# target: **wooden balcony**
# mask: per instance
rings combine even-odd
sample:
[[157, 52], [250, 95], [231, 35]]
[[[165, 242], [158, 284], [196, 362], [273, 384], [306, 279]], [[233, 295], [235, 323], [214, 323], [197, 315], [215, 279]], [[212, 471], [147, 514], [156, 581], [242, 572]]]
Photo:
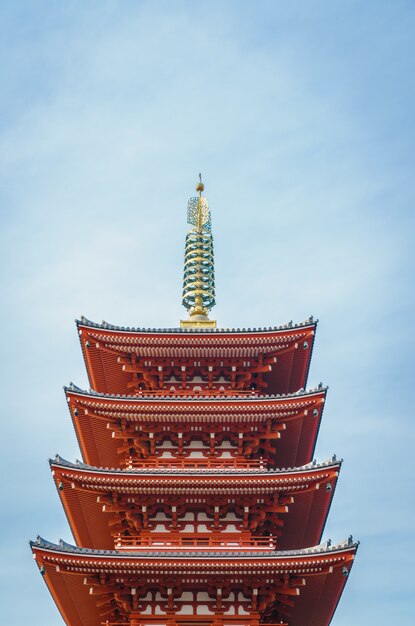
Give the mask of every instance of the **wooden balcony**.
[[262, 622], [248, 615], [242, 616], [228, 616], [212, 615], [210, 616], [202, 615], [176, 616], [175, 618], [149, 615], [149, 616], [142, 615], [138, 617], [133, 617], [131, 621], [127, 622], [117, 622], [107, 621], [101, 622], [101, 626], [289, 626], [286, 622], [281, 621], [277, 623], [272, 623]]
[[221, 620], [217, 619], [204, 619], [203, 616], [192, 616], [190, 620], [179, 619], [181, 620], [169, 619], [152, 621], [151, 616], [147, 618], [144, 614], [140, 621], [135, 620], [132, 622], [101, 622], [101, 626], [288, 626], [287, 622], [270, 623], [268, 622], [260, 622], [257, 620], [248, 621], [246, 617], [235, 618], [227, 620], [226, 618]]
[[119, 536], [115, 538], [115, 549], [125, 551], [157, 550], [160, 551], [181, 551], [202, 550], [206, 549], [216, 551], [231, 551], [235, 550], [242, 551], [271, 551], [276, 550], [276, 540], [272, 537], [260, 537], [245, 536], [241, 533], [223, 533], [220, 535], [179, 535], [173, 536], [168, 533], [155, 533], [144, 536], [128, 537], [121, 537]]
[[162, 389], [142, 390], [138, 389], [132, 394], [136, 397], [142, 397], [147, 395], [163, 397], [176, 397], [180, 398], [197, 397], [221, 397], [225, 398], [230, 397], [259, 397], [267, 394], [261, 393], [260, 389], [251, 389], [247, 390], [239, 389], [234, 389], [228, 384], [224, 389], [222, 385], [217, 385], [212, 389], [208, 389], [205, 383], [202, 389], [200, 383], [194, 383], [188, 382], [186, 388], [184, 389], [180, 387], [180, 383], [175, 383], [174, 388], [166, 386]]
[[267, 469], [267, 464], [265, 460], [261, 459], [246, 459], [240, 456], [232, 457], [217, 457], [202, 456], [198, 457], [155, 457], [144, 459], [129, 459], [126, 465], [126, 469], [217, 469], [236, 470], [245, 469], [261, 471]]

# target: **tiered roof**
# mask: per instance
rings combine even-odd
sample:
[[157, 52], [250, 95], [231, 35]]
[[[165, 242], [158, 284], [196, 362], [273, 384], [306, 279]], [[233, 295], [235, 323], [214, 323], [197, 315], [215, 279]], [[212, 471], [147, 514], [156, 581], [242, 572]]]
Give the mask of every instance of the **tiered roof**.
[[[306, 549], [320, 540], [336, 485], [341, 463], [334, 458], [322, 464], [311, 462], [327, 391], [323, 386], [304, 391], [315, 332], [315, 322], [267, 330], [229, 331], [209, 329], [170, 331], [147, 331], [96, 325], [84, 320], [77, 325], [90, 379], [95, 388], [87, 392], [71, 384], [65, 391], [84, 461], [72, 463], [58, 457], [51, 463], [52, 473], [75, 539], [80, 547], [50, 544], [41, 539], [31, 544], [35, 557], [61, 611], [70, 626], [97, 626], [104, 616], [94, 595], [104, 594], [111, 616], [119, 605], [114, 589], [122, 590], [124, 607], [138, 576], [142, 583], [149, 578], [162, 586], [166, 576], [187, 574], [181, 590], [203, 588], [213, 572], [234, 587], [254, 574], [268, 592], [273, 579], [275, 608], [267, 597], [260, 613], [287, 615], [292, 625], [320, 626], [330, 621], [358, 547], [350, 542], [331, 548], [328, 544]], [[183, 536], [164, 544], [147, 538], [130, 545], [117, 541], [118, 511], [135, 510], [144, 503], [148, 513], [152, 502], [187, 504], [189, 500], [207, 510], [219, 495], [222, 507], [231, 500], [246, 511], [251, 507], [273, 517], [275, 535], [262, 542], [253, 533], [236, 545], [233, 536], [219, 535], [208, 550], [200, 550], [196, 538], [192, 546]], [[124, 377], [123, 354], [145, 356], [144, 367], [152, 367], [151, 359], [183, 359], [188, 341], [190, 351], [199, 351], [201, 358], [259, 359], [272, 358], [267, 384], [275, 392], [264, 394], [257, 390], [196, 393], [192, 390], [134, 390], [133, 394]], [[130, 455], [136, 437], [142, 442], [152, 438], [158, 447], [166, 438], [172, 441], [179, 432], [189, 437], [194, 430], [197, 438], [204, 431], [249, 438], [267, 436], [266, 445], [243, 464], [204, 466], [200, 458], [192, 465], [178, 465], [174, 459], [150, 457], [139, 467], [128, 466], [120, 451], [127, 440]], [[145, 604], [131, 601], [139, 616]], [[92, 593], [85, 595], [85, 584], [91, 584]], [[244, 581], [240, 591], [247, 596], [247, 585]]]
[[104, 621], [105, 617], [117, 606], [119, 611], [134, 609], [138, 605], [145, 616], [150, 590], [162, 588], [176, 580], [181, 580], [175, 605], [187, 604], [180, 600], [180, 594], [188, 590], [214, 592], [218, 584], [232, 590], [232, 598], [239, 591], [257, 595], [257, 602], [272, 615], [274, 605], [282, 614], [290, 608], [290, 624], [316, 626], [328, 624], [334, 612], [353, 562], [358, 545], [350, 539], [333, 547], [327, 543], [303, 550], [263, 553], [230, 551], [226, 553], [210, 551], [168, 553], [164, 552], [142, 551], [132, 554], [115, 551], [93, 550], [73, 546], [61, 541], [58, 546], [39, 538], [31, 545], [37, 563], [66, 622], [72, 626], [94, 626]]
[[[183, 503], [193, 509], [204, 510], [214, 503], [221, 501], [223, 506], [229, 500], [234, 503], [235, 498], [255, 509], [269, 510], [269, 514], [276, 519], [280, 519], [283, 531], [277, 541], [279, 549], [310, 546], [319, 543], [334, 491], [341, 463], [334, 458], [322, 464], [313, 463], [301, 468], [269, 471], [233, 470], [170, 470], [143, 468], [139, 471], [95, 468], [79, 462], [74, 464], [58, 457], [50, 463], [54, 479], [74, 536], [78, 545], [96, 548], [112, 548], [114, 544], [113, 530], [118, 500], [135, 503], [125, 506], [139, 510], [144, 503], [148, 511], [152, 502], [171, 502], [172, 495], [177, 505]], [[255, 515], [250, 527], [255, 528]], [[198, 506], [194, 504], [196, 498]]]
[[[270, 458], [271, 465], [282, 467], [293, 467], [305, 465], [312, 460], [327, 390], [323, 387], [281, 396], [251, 396], [243, 395], [231, 397], [216, 396], [174, 397], [111, 395], [82, 390], [73, 384], [65, 389], [69, 408], [84, 461], [91, 465], [101, 467], [117, 467], [120, 463], [119, 449], [122, 443], [121, 423], [124, 430], [134, 435], [137, 429], [150, 423], [154, 432], [161, 430], [175, 431], [196, 425], [200, 428], [219, 428], [224, 425], [229, 425], [233, 431], [260, 427], [269, 421], [280, 436], [272, 440], [272, 445], [275, 450], [275, 458]], [[263, 449], [261, 454], [264, 458], [270, 455]]]
[[[129, 394], [135, 390], [133, 373], [144, 370], [155, 370], [148, 378], [159, 376], [161, 369], [176, 366], [180, 368], [182, 361], [206, 359], [231, 359], [234, 367], [241, 366], [241, 373], [260, 364], [264, 369], [263, 377], [267, 394], [293, 393], [304, 387], [305, 389], [317, 323], [311, 318], [305, 322], [298, 324], [289, 323], [281, 327], [257, 329], [178, 328], [172, 329], [145, 329], [115, 326], [105, 322], [97, 324], [82, 317], [77, 323], [80, 340], [91, 387], [101, 393]], [[169, 383], [164, 381], [164, 388], [154, 385], [161, 393], [169, 393]]]

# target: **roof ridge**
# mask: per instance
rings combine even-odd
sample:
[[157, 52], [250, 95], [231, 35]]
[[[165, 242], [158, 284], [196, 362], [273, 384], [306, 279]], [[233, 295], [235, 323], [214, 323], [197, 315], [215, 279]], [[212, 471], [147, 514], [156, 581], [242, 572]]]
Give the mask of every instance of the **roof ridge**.
[[316, 327], [319, 321], [312, 316], [302, 322], [295, 324], [291, 321], [283, 325], [272, 327], [246, 328], [194, 328], [184, 327], [162, 328], [154, 328], [128, 327], [114, 325], [103, 320], [100, 324], [92, 321], [81, 315], [79, 320], [74, 320], [79, 328], [80, 325], [95, 328], [127, 332], [156, 333], [193, 334], [210, 334], [233, 333], [271, 332], [281, 330], [287, 330], [293, 328], [300, 328], [312, 325]]
[[[114, 557], [123, 556], [127, 556], [131, 559], [146, 557], [173, 557], [193, 557], [200, 558], [201, 556], [206, 558], [219, 557], [261, 557], [268, 556], [268, 551], [255, 552], [249, 551], [245, 552], [239, 551], [214, 552], [200, 551], [182, 551], [173, 553], [170, 551], [143, 551], [133, 553], [124, 551], [106, 550], [99, 550], [88, 548], [79, 547], [60, 539], [58, 544], [47, 541], [38, 535], [35, 540], [29, 540], [30, 548], [42, 548], [57, 551], [62, 551], [67, 553]], [[343, 550], [347, 548], [353, 548], [357, 549], [359, 545], [359, 541], [354, 541], [352, 534], [348, 538], [336, 544], [332, 544], [330, 539], [316, 546], [301, 549], [284, 551], [270, 550], [275, 557], [306, 556], [315, 554], [330, 553]]]
[[146, 473], [171, 475], [172, 474], [187, 475], [199, 474], [203, 475], [216, 474], [227, 474], [231, 475], [251, 473], [255, 475], [260, 473], [267, 474], [281, 474], [293, 472], [306, 472], [315, 469], [338, 466], [342, 465], [344, 459], [338, 459], [334, 453], [331, 458], [318, 462], [315, 460], [302, 466], [272, 469], [260, 468], [259, 470], [245, 469], [242, 468], [229, 471], [229, 468], [205, 468], [201, 469], [193, 468], [157, 468], [151, 467], [147, 468], [136, 468], [130, 469], [118, 468], [98, 467], [89, 465], [77, 459], [73, 462], [67, 460], [58, 454], [56, 454], [54, 459], [49, 459], [50, 465], [55, 464], [76, 469], [83, 469], [88, 471], [103, 472], [108, 472], [127, 476]]
[[83, 389], [72, 382], [67, 385], [63, 385], [64, 392], [72, 392], [84, 394], [90, 396], [115, 399], [134, 401], [165, 399], [175, 400], [180, 402], [187, 401], [213, 400], [236, 401], [244, 400], [253, 401], [263, 401], [276, 399], [305, 397], [320, 392], [318, 391], [327, 392], [330, 386], [321, 384], [320, 382], [318, 386], [307, 389], [302, 388], [295, 392], [284, 394], [277, 394], [257, 396], [247, 395], [223, 396], [225, 395], [197, 395], [189, 396], [167, 395], [136, 395], [114, 394], [98, 392], [92, 389]]

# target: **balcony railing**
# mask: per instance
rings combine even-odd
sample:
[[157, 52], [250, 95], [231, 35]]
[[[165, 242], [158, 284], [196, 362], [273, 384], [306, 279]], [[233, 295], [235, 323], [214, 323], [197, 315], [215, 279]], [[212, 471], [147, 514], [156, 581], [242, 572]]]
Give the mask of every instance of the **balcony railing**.
[[101, 622], [101, 626], [130, 626], [130, 624], [140, 624], [140, 626], [201, 626], [202, 623], [205, 626], [288, 626], [287, 622], [270, 623], [268, 622], [259, 622], [259, 620], [246, 618], [248, 616], [232, 616], [232, 618], [207, 617], [204, 615], [197, 615], [181, 616], [176, 619], [166, 618], [155, 618], [150, 615], [143, 615], [142, 618], [136, 618], [131, 622]]
[[235, 550], [256, 551], [260, 550], [271, 551], [276, 549], [276, 540], [272, 537], [247, 537], [240, 534], [223, 534], [220, 536], [212, 536], [208, 535], [198, 536], [193, 535], [189, 536], [183, 535], [173, 536], [168, 533], [158, 533], [153, 535], [130, 537], [116, 537], [115, 542], [115, 550], [140, 550], [144, 549], [163, 550], [174, 550], [181, 549], [186, 550], [213, 549], [219, 551]]
[[213, 396], [217, 397], [222, 396], [226, 398], [230, 396], [237, 397], [258, 397], [261, 395], [260, 390], [239, 390], [233, 389], [229, 386], [223, 389], [218, 388], [214, 389], [200, 389], [198, 384], [194, 385], [189, 384], [184, 390], [178, 385], [173, 388], [166, 387], [162, 389], [154, 390], [136, 390], [133, 394], [137, 397], [150, 395], [151, 396], [157, 396], [184, 397], [192, 396], [196, 397]]
[[156, 457], [145, 459], [128, 459], [126, 466], [127, 469], [223, 469], [233, 469], [238, 470], [243, 469], [256, 470], [260, 471], [266, 469], [267, 465], [266, 461], [262, 459], [246, 459], [242, 457], [204, 457], [184, 457], [180, 458], [168, 457]]

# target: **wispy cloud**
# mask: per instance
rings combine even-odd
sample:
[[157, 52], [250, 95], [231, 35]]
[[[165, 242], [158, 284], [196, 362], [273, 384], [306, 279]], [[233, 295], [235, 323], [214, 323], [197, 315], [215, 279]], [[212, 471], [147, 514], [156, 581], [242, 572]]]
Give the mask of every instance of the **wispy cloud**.
[[219, 323], [229, 327], [271, 325], [315, 315], [321, 319], [310, 377], [312, 384], [323, 380], [331, 385], [317, 452], [322, 457], [335, 451], [346, 459], [326, 531], [336, 540], [356, 529], [365, 542], [333, 624], [372, 623], [382, 626], [399, 616], [400, 626], [412, 625], [410, 602], [409, 529], [415, 512], [408, 487], [414, 431], [411, 417], [413, 286], [413, 136], [414, 80], [412, 71], [414, 10], [409, 3], [345, 2], [340, 3], [224, 2], [142, 2], [2, 3], [0, 54], [2, 58], [0, 141], [2, 228], [1, 245], [3, 292], [3, 431], [5, 468], [7, 505], [1, 524], [7, 562], [15, 563], [3, 582], [3, 615], [8, 624], [61, 624], [61, 620], [31, 566], [25, 540], [39, 531], [51, 538], [71, 538], [44, 460], [58, 451], [70, 459], [79, 454], [61, 389], [70, 380], [88, 386], [72, 318], [83, 314], [98, 321], [155, 327], [176, 325], [181, 316], [180, 291], [186, 204], [198, 172], [203, 171], [213, 211], [216, 244]]

